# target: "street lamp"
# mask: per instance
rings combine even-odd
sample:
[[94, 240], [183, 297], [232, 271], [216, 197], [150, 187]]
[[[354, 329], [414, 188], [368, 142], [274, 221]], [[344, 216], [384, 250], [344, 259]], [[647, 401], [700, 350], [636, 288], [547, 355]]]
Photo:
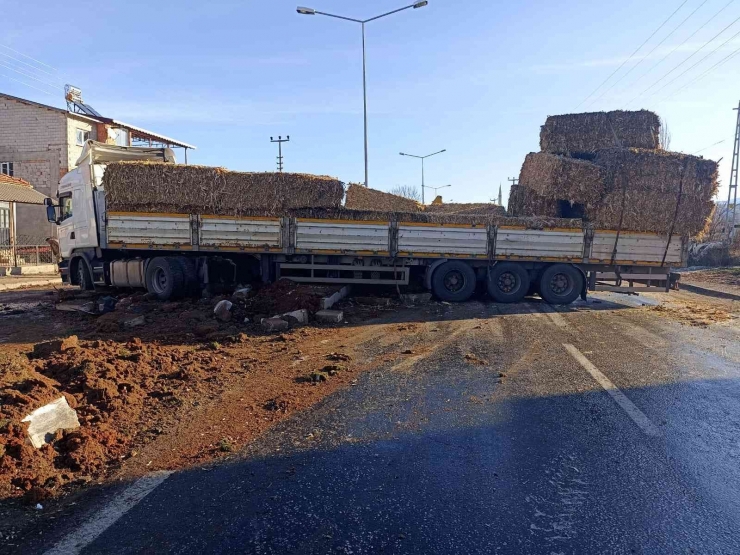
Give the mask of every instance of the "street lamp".
[[363, 96], [364, 118], [364, 148], [365, 170], [365, 186], [369, 187], [368, 170], [368, 136], [367, 113], [366, 73], [365, 36], [365, 24], [370, 22], [411, 8], [416, 9], [429, 5], [427, 0], [422, 1], [418, 1], [413, 4], [383, 14], [366, 20], [361, 20], [318, 11], [314, 9], [305, 7], [297, 7], [297, 13], [304, 15], [322, 15], [353, 22], [361, 24], [362, 30], [363, 77]]
[[413, 157], [421, 160], [422, 166], [422, 205], [425, 205], [424, 198], [424, 191], [425, 187], [424, 176], [424, 159], [446, 152], [446, 148], [442, 150], [425, 156], [420, 156], [411, 154], [403, 153], [404, 152], [398, 153], [402, 156]]
[[440, 189], [450, 187], [453, 185], [449, 184], [447, 185], [436, 187], [426, 186], [426, 188], [429, 188], [434, 190], [435, 198], [437, 195], [437, 191]]

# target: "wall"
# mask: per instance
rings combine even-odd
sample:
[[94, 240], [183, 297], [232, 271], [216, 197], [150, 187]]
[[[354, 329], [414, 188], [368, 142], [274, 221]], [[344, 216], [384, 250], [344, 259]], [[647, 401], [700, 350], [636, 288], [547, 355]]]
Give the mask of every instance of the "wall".
[[86, 120], [68, 113], [67, 120], [67, 132], [66, 139], [68, 147], [66, 167], [70, 169], [74, 168], [79, 157], [85, 147], [76, 145], [76, 131], [79, 129], [90, 133], [89, 139], [98, 140], [98, 135], [104, 132], [107, 137], [104, 124], [100, 124]]
[[[28, 181], [40, 192], [50, 197], [55, 197], [59, 178], [68, 169], [67, 138], [67, 118], [65, 112], [28, 103], [0, 96], [0, 161], [9, 161], [14, 163], [14, 176]], [[41, 206], [18, 205], [16, 211], [16, 226], [19, 242], [25, 237], [35, 242], [56, 234], [56, 227], [46, 221], [45, 208]]]

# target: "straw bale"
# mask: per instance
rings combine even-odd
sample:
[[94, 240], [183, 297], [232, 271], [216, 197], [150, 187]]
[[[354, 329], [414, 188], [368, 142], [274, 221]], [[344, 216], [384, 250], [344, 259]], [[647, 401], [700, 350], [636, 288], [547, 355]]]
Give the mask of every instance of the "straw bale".
[[547, 153], [529, 153], [526, 158], [521, 170], [519, 181], [519, 186], [525, 187], [542, 196], [563, 200], [567, 200], [571, 203], [588, 204], [596, 202], [600, 199], [604, 192], [604, 180], [602, 168], [590, 162]]
[[637, 149], [607, 149], [598, 152], [593, 162], [604, 167], [607, 193], [600, 202], [586, 207], [585, 218], [598, 227], [618, 228], [623, 205], [622, 230], [669, 233], [675, 214], [674, 234], [693, 236], [702, 233], [710, 220], [714, 209], [713, 198], [718, 189], [717, 162], [685, 154]]
[[446, 204], [433, 204], [424, 207], [424, 212], [430, 214], [463, 215], [485, 215], [502, 216], [506, 215], [506, 208], [492, 203], [448, 203]]
[[560, 213], [557, 199], [545, 197], [536, 193], [529, 188], [518, 185], [513, 185], [509, 194], [508, 212], [509, 216], [516, 217], [523, 217], [540, 216], [550, 218], [558, 218]]
[[360, 184], [350, 184], [347, 190], [345, 204], [346, 208], [358, 210], [374, 210], [386, 212], [394, 212], [398, 211], [407, 212], [416, 212], [422, 210], [422, 206], [416, 201], [388, 193], [368, 188]]
[[544, 152], [580, 157], [587, 157], [599, 149], [619, 147], [628, 148], [642, 148], [656, 150], [660, 148], [659, 139], [661, 124], [659, 117], [653, 112], [642, 110], [640, 111], [621, 111], [586, 113], [549, 116], [540, 132], [540, 148]]
[[236, 172], [214, 167], [169, 164], [156, 162], [118, 162], [108, 164], [103, 179], [108, 209], [120, 211], [163, 211], [199, 214], [240, 215], [252, 210], [260, 210], [266, 215], [274, 214], [289, 208], [314, 207], [340, 207], [343, 196], [343, 185], [337, 178], [293, 173], [264, 173]]

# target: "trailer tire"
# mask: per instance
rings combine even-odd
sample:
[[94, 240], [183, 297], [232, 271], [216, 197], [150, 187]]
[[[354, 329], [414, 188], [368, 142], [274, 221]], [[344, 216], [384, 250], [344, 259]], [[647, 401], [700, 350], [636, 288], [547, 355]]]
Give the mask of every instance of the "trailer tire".
[[83, 259], [79, 258], [76, 260], [75, 270], [77, 278], [77, 284], [81, 290], [94, 290], [94, 284], [91, 276], [88, 270], [87, 265]]
[[497, 263], [489, 273], [487, 281], [487, 289], [490, 296], [496, 301], [502, 303], [513, 303], [521, 301], [528, 293], [530, 286], [530, 281], [529, 272], [519, 264], [509, 262]]
[[446, 262], [437, 268], [432, 277], [432, 290], [436, 297], [443, 301], [454, 302], [463, 302], [467, 300], [474, 294], [477, 281], [475, 272], [472, 267], [464, 262], [455, 260]]
[[199, 289], [199, 282], [194, 261], [185, 257], [180, 256], [171, 258], [177, 264], [178, 264], [182, 271], [184, 279], [183, 293], [186, 295], [194, 295]]
[[171, 257], [158, 257], [151, 260], [148, 265], [146, 271], [146, 280], [147, 292], [154, 294], [159, 300], [167, 300], [175, 298], [182, 295], [184, 291], [185, 281], [184, 273], [179, 263]]
[[558, 304], [562, 305], [569, 304], [576, 300], [581, 294], [584, 284], [583, 274], [578, 269], [571, 265], [563, 264], [556, 264], [546, 268], [541, 275], [539, 283], [539, 292], [541, 297], [549, 304]]

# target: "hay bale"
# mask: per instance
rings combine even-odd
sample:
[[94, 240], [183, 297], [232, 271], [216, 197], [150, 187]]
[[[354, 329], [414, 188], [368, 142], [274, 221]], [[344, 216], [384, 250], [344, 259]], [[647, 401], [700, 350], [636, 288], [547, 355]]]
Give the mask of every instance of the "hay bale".
[[582, 227], [582, 221], [578, 219], [566, 219], [541, 216], [525, 217], [513, 217], [497, 214], [476, 214], [470, 215], [448, 214], [439, 214], [424, 212], [385, 212], [366, 210], [358, 210], [343, 208], [337, 209], [299, 209], [286, 211], [286, 215], [301, 218], [314, 218], [356, 221], [408, 222], [417, 223], [445, 224], [497, 225], [520, 226], [529, 229], [540, 229], [552, 227], [563, 227], [578, 228]]
[[492, 203], [448, 203], [446, 204], [433, 204], [424, 207], [424, 212], [431, 214], [462, 215], [481, 215], [506, 216], [506, 208]]
[[385, 212], [415, 212], [423, 210], [421, 204], [413, 200], [396, 195], [368, 188], [360, 184], [350, 184], [346, 194], [345, 207], [349, 209], [360, 210], [373, 210]]
[[560, 214], [558, 200], [540, 195], [528, 188], [520, 185], [515, 185], [511, 187], [508, 205], [508, 215], [512, 217], [528, 217], [539, 216], [549, 218], [557, 218]]
[[623, 230], [668, 234], [673, 226], [673, 234], [692, 236], [702, 233], [710, 222], [715, 206], [712, 200], [718, 189], [718, 175], [716, 162], [685, 154], [637, 149], [607, 149], [598, 152], [593, 162], [604, 168], [607, 194], [597, 203], [587, 206], [584, 217], [598, 228], [617, 229], [620, 225]]
[[335, 208], [340, 206], [344, 192], [343, 185], [337, 178], [293, 173], [268, 173], [237, 172], [214, 167], [183, 165], [154, 162], [118, 162], [108, 164], [103, 179], [108, 209], [112, 211], [140, 211], [227, 215], [241, 215], [257, 210], [264, 215], [273, 215], [290, 208], [315, 207]]
[[591, 204], [596, 202], [603, 196], [605, 185], [602, 167], [586, 161], [547, 153], [529, 153], [526, 158], [520, 173], [519, 186], [527, 188], [537, 194], [546, 197], [582, 204]]
[[620, 111], [573, 114], [548, 117], [540, 132], [540, 147], [543, 152], [580, 157], [588, 157], [600, 149], [619, 147], [626, 148], [642, 148], [656, 150], [660, 148], [659, 141], [661, 123], [659, 117], [653, 112], [642, 110], [640, 111]]

